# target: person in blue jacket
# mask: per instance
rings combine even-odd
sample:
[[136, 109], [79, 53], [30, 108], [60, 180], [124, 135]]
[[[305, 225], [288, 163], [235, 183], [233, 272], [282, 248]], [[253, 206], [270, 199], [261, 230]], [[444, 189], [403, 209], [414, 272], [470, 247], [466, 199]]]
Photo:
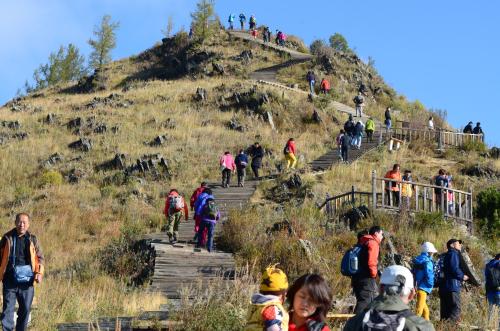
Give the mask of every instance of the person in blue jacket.
[[498, 313], [498, 321], [499, 323], [498, 328], [500, 331], [500, 254], [497, 254], [494, 259], [490, 260], [486, 265], [485, 270], [485, 285], [487, 298], [489, 305], [489, 322], [494, 318], [493, 314], [495, 305], [497, 307]]
[[426, 301], [427, 297], [431, 293], [434, 286], [434, 262], [432, 258], [433, 254], [438, 252], [435, 247], [431, 242], [424, 242], [421, 247], [421, 254], [413, 259], [413, 270], [415, 277], [417, 292], [416, 315], [422, 317], [427, 320], [430, 320], [430, 312]]
[[444, 281], [440, 282], [439, 286], [440, 306], [440, 312], [441, 320], [452, 320], [456, 322], [460, 321], [461, 307], [460, 294], [463, 281], [467, 281], [468, 277], [463, 271], [460, 266], [462, 244], [462, 240], [456, 239], [450, 239], [447, 243], [448, 250], [444, 257], [443, 267], [444, 277]]
[[239, 187], [243, 187], [244, 185], [246, 174], [246, 168], [248, 164], [248, 158], [243, 149], [241, 149], [235, 159], [236, 169], [237, 170], [238, 184]]

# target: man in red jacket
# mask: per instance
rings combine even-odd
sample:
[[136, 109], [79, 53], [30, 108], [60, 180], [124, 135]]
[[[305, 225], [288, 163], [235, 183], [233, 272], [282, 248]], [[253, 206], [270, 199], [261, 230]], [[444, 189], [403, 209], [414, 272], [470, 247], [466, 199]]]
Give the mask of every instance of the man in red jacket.
[[202, 182], [200, 186], [195, 190], [191, 196], [190, 200], [190, 204], [191, 212], [192, 210], [193, 212], [195, 203], [200, 194], [206, 189], [207, 185], [207, 183], [206, 182]]
[[378, 287], [376, 282], [376, 278], [378, 274], [378, 263], [380, 244], [383, 239], [383, 230], [378, 226], [374, 226], [369, 230], [369, 234], [362, 236], [358, 241], [358, 245], [363, 246], [359, 258], [359, 272], [352, 277], [351, 282], [355, 296], [357, 301], [354, 313], [357, 314], [363, 311], [373, 300], [378, 294]]
[[179, 224], [181, 220], [182, 216], [182, 212], [184, 211], [185, 219], [187, 222], [188, 218], [188, 207], [183, 198], [176, 189], [172, 189], [166, 199], [164, 213], [167, 218], [167, 234], [169, 238], [170, 243], [175, 244], [177, 240]]

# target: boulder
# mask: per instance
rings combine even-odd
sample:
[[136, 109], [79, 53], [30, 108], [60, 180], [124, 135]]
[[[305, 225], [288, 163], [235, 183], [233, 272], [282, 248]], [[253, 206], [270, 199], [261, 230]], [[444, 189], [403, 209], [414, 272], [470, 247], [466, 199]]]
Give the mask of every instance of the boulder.
[[71, 130], [72, 129], [77, 129], [81, 127], [83, 123], [83, 121], [81, 117], [80, 117], [73, 119], [68, 122], [67, 124], [67, 128]]
[[97, 170], [124, 170], [126, 167], [126, 159], [125, 154], [116, 153], [114, 158], [101, 164], [96, 167]]
[[477, 165], [466, 168], [461, 169], [462, 174], [469, 176], [478, 177], [493, 178], [500, 177], [500, 173], [499, 173], [493, 169], [487, 166], [484, 166]]
[[149, 146], [153, 147], [157, 147], [162, 145], [167, 141], [168, 137], [167, 135], [157, 135], [153, 140], [148, 143]]
[[56, 153], [49, 156], [49, 157], [43, 164], [43, 166], [48, 168], [56, 165], [64, 160], [63, 156], [58, 153]]
[[50, 113], [45, 117], [44, 122], [44, 123], [49, 124], [54, 124], [56, 121], [56, 115], [52, 113]]
[[99, 124], [94, 128], [93, 132], [98, 134], [102, 134], [106, 132], [107, 130], [107, 128], [106, 124], [101, 124], [103, 123]]
[[69, 144], [68, 147], [72, 149], [80, 150], [86, 152], [90, 151], [92, 148], [92, 144], [90, 139], [86, 138], [82, 138], [78, 140]]
[[225, 69], [223, 65], [213, 62], [212, 65], [213, 70], [216, 74], [220, 75], [224, 75], [225, 73]]
[[206, 101], [207, 99], [207, 91], [205, 89], [198, 87], [196, 91], [195, 98], [198, 101]]
[[247, 130], [246, 126], [242, 125], [236, 118], [234, 118], [230, 120], [230, 121], [227, 125], [227, 126], [229, 129], [241, 132], [245, 132]]
[[499, 159], [500, 157], [500, 148], [496, 147], [492, 147], [489, 152], [490, 157], [495, 159]]
[[21, 124], [17, 120], [15, 121], [2, 121], [0, 122], [0, 126], [14, 130], [17, 130], [21, 128]]
[[319, 124], [323, 121], [322, 120], [317, 110], [315, 109], [314, 109], [311, 119], [312, 122], [318, 124]]

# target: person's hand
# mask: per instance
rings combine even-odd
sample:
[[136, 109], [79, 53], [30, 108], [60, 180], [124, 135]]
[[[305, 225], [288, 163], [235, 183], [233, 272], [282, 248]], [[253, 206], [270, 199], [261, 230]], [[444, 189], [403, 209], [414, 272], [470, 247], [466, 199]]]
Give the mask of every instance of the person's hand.
[[463, 280], [465, 281], [469, 280], [469, 277], [466, 275], [464, 275]]
[[37, 283], [41, 283], [43, 278], [43, 275], [39, 273], [38, 272], [35, 276], [35, 280]]

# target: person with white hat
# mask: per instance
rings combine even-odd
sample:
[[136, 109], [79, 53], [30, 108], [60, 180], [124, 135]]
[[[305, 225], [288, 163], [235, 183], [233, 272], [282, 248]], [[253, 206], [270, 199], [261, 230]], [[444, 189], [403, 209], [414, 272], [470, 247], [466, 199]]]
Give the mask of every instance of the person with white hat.
[[380, 294], [364, 311], [349, 319], [344, 327], [343, 331], [382, 330], [407, 331], [435, 331], [434, 327], [429, 321], [417, 316], [411, 312], [408, 305], [411, 300], [413, 300], [416, 294], [414, 287], [414, 279], [410, 270], [402, 266], [397, 265], [393, 265], [386, 268], [383, 272], [380, 279]]
[[432, 258], [433, 254], [438, 252], [435, 247], [431, 242], [424, 242], [421, 246], [421, 254], [413, 259], [413, 271], [415, 278], [417, 293], [416, 312], [417, 316], [422, 316], [425, 320], [430, 320], [430, 313], [429, 308], [426, 302], [427, 296], [431, 293], [434, 286], [434, 262]]

